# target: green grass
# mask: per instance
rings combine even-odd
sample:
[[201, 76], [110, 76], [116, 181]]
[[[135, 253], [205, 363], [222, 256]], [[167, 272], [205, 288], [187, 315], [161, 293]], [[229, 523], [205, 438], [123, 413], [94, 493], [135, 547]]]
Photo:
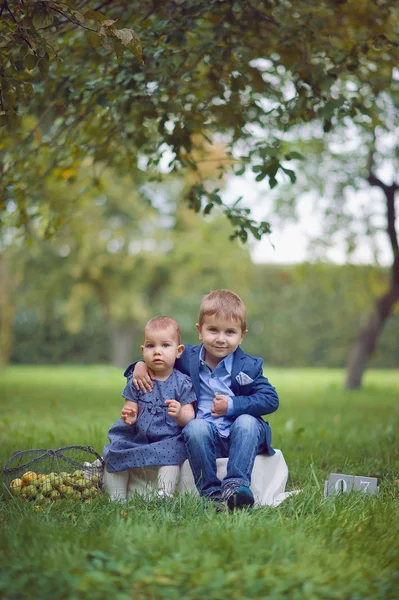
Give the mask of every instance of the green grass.
[[[137, 498], [124, 506], [101, 497], [89, 506], [73, 501], [62, 501], [37, 512], [32, 504], [24, 504], [10, 497], [3, 486], [0, 510], [0, 545], [1, 559], [0, 596], [6, 599], [102, 599], [111, 596], [113, 600], [173, 598], [218, 600], [225, 599], [390, 599], [399, 597], [399, 520], [398, 501], [399, 455], [397, 434], [399, 427], [399, 374], [393, 371], [368, 372], [363, 390], [348, 393], [342, 389], [343, 372], [336, 370], [295, 370], [271, 369], [266, 373], [279, 392], [282, 406], [271, 418], [275, 447], [282, 450], [290, 471], [287, 489], [302, 489], [301, 493], [286, 500], [276, 509], [264, 507], [232, 514], [215, 514], [200, 501], [189, 495], [171, 499]], [[120, 414], [123, 379], [119, 371], [109, 367], [12, 367], [0, 377], [0, 405], [1, 467], [16, 449], [53, 448], [68, 444], [93, 445], [99, 453], [107, 440], [107, 430]], [[380, 494], [371, 498], [358, 493], [323, 499], [323, 483], [330, 471], [379, 477]]]

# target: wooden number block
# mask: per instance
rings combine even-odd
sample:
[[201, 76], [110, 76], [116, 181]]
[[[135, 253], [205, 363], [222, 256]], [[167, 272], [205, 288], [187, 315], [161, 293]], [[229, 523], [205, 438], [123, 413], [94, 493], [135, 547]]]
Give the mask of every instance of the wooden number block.
[[342, 474], [331, 473], [328, 479], [325, 483], [324, 494], [325, 497], [332, 494], [337, 493], [344, 493], [348, 492], [352, 490], [354, 485], [354, 476]]
[[357, 476], [342, 474], [331, 473], [325, 482], [324, 489], [324, 497], [338, 493], [346, 493], [356, 489], [370, 494], [377, 493], [379, 489], [376, 478]]
[[363, 492], [371, 494], [377, 493], [379, 491], [379, 487], [377, 485], [377, 478], [356, 476], [354, 478], [354, 489], [363, 491]]

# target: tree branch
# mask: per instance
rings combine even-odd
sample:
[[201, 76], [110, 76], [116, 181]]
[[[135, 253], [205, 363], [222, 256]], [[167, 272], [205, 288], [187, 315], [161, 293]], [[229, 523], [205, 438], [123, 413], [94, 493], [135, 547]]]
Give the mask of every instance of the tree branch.
[[371, 170], [367, 178], [368, 183], [372, 186], [377, 187], [378, 187], [383, 190], [384, 194], [387, 195], [390, 193], [394, 193], [399, 190], [399, 186], [395, 183], [391, 185], [390, 186], [381, 181]]
[[71, 18], [63, 12], [55, 7], [50, 5], [49, 8], [55, 12], [59, 13], [60, 14], [68, 21], [86, 30], [96, 33], [98, 33], [98, 31], [89, 27], [86, 26]]
[[390, 242], [393, 254], [394, 261], [392, 267], [392, 282], [394, 286], [399, 286], [399, 244], [396, 229], [395, 195], [399, 190], [399, 185], [395, 183], [388, 185], [383, 182], [371, 171], [370, 172], [367, 180], [371, 186], [379, 187], [383, 192], [386, 199], [386, 207], [387, 225], [386, 229]]
[[11, 16], [14, 22], [17, 23], [17, 22], [14, 15], [10, 9], [8, 5], [8, 1], [4, 2], [3, 7], [7, 9], [7, 10]]
[[256, 15], [259, 18], [278, 27], [281, 27], [280, 23], [271, 17], [270, 17], [259, 10], [258, 8], [254, 6], [247, 0], [247, 4]]
[[396, 219], [395, 202], [395, 193], [399, 188], [399, 186], [391, 186], [390, 194], [387, 198], [387, 229], [388, 235], [390, 240], [394, 258], [394, 262], [392, 267], [392, 271], [393, 285], [399, 287], [399, 247], [397, 234], [395, 224]]

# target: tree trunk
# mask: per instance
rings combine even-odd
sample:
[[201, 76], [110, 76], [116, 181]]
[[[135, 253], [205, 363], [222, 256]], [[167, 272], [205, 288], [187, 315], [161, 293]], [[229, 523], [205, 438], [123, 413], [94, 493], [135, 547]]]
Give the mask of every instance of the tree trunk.
[[371, 153], [370, 160], [370, 172], [368, 178], [369, 184], [380, 188], [385, 195], [387, 224], [386, 229], [392, 249], [393, 257], [393, 263], [391, 269], [391, 281], [389, 290], [385, 295], [377, 299], [374, 312], [365, 326], [360, 332], [351, 350], [347, 367], [347, 375], [345, 387], [349, 389], [360, 388], [363, 374], [367, 366], [368, 361], [374, 352], [378, 337], [381, 332], [385, 322], [392, 311], [394, 305], [399, 299], [399, 247], [395, 224], [396, 219], [395, 202], [395, 195], [399, 188], [398, 184], [387, 185], [378, 178], [372, 171], [373, 157]]
[[121, 368], [127, 367], [130, 362], [132, 362], [132, 348], [134, 336], [134, 330], [131, 324], [124, 326], [120, 325], [110, 326], [111, 354], [112, 365]]
[[378, 338], [383, 328], [385, 322], [392, 311], [394, 305], [399, 299], [399, 286], [392, 286], [387, 294], [377, 300], [375, 310], [364, 327], [363, 327], [353, 345], [351, 350], [347, 367], [347, 374], [345, 387], [349, 389], [355, 389], [360, 388], [363, 374], [367, 367], [368, 362], [374, 352]]
[[9, 272], [4, 255], [0, 255], [0, 372], [7, 366], [10, 352], [12, 336], [12, 329], [14, 308], [11, 304], [10, 295], [11, 297], [11, 286]]

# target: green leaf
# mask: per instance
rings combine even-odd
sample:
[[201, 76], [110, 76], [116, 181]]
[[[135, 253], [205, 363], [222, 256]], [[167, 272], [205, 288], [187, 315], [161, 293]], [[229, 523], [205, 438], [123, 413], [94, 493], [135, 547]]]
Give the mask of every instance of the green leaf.
[[43, 58], [42, 58], [38, 61], [38, 65], [40, 72], [43, 77], [47, 76], [49, 69], [49, 55], [46, 53]]
[[134, 54], [140, 64], [144, 64], [142, 58], [142, 48], [140, 40], [135, 31], [131, 29], [125, 28], [118, 30], [112, 26], [115, 21], [105, 21], [102, 25], [98, 33], [103, 36], [113, 37], [117, 39], [122, 45]]
[[118, 43], [115, 43], [115, 47], [114, 47], [116, 55], [118, 59], [122, 57], [124, 53], [125, 49], [125, 48], [122, 44]]
[[24, 63], [26, 69], [31, 70], [35, 68], [37, 64], [38, 60], [38, 57], [32, 54], [28, 54], [25, 56]]
[[16, 107], [16, 97], [14, 91], [10, 91], [3, 94], [4, 101], [7, 108], [15, 109]]
[[304, 160], [304, 156], [298, 152], [296, 151], [292, 151], [294, 152], [289, 152], [284, 158], [287, 160], [294, 160], [292, 159]]
[[45, 8], [39, 7], [34, 9], [32, 16], [32, 23], [35, 29], [38, 30], [49, 26], [52, 22], [52, 16]]
[[101, 46], [102, 42], [101, 37], [97, 34], [93, 32], [89, 32], [88, 36], [90, 44], [94, 48]]
[[99, 23], [104, 23], [102, 22], [106, 21], [106, 17], [102, 14], [100, 12], [91, 10], [84, 13], [85, 18], [90, 20], [94, 20]]
[[296, 181], [296, 175], [294, 171], [281, 166], [282, 171], [288, 175], [291, 181], [291, 183], [295, 183]]
[[241, 229], [240, 233], [239, 231], [239, 236], [240, 240], [244, 243], [246, 243], [248, 239], [248, 233], [245, 229]]
[[277, 186], [277, 182], [278, 183], [275, 177], [273, 176], [269, 176], [269, 184], [271, 189], [272, 189]]
[[255, 179], [258, 183], [259, 182], [261, 181], [266, 177], [267, 173], [264, 169], [261, 173], [259, 173]]
[[210, 197], [210, 201], [214, 204], [220, 205], [222, 204], [222, 200], [219, 195], [215, 192], [213, 192]]

